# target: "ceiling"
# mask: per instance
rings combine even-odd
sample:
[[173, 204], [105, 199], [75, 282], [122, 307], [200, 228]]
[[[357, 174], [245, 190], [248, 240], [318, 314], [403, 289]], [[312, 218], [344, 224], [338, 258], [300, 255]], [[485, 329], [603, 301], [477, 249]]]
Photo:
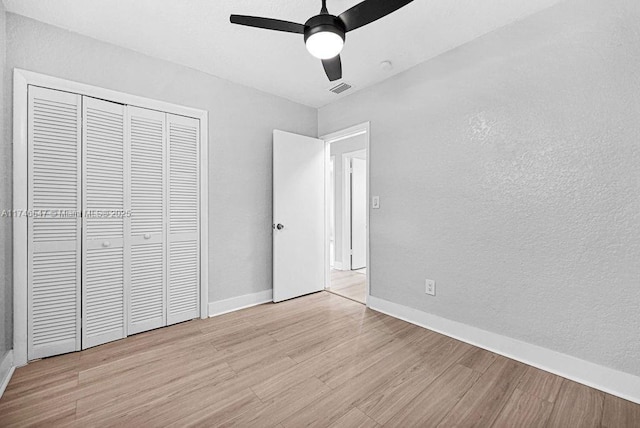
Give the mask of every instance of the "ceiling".
[[[75, 32], [159, 58], [181, 64], [219, 77], [314, 107], [319, 107], [383, 80], [489, 32], [553, 5], [561, 0], [417, 0], [385, 18], [347, 34], [345, 47], [342, 53], [343, 80], [354, 88], [338, 95], [327, 90], [339, 82], [328, 82], [321, 64], [306, 51], [302, 35], [257, 29], [229, 24], [229, 17], [231, 13], [269, 17], [303, 23], [320, 10], [322, 0], [9, 0], [3, 0], [7, 10]], [[329, 12], [337, 15], [360, 1], [356, 0], [327, 0]], [[379, 66], [386, 59], [394, 64], [389, 71]]]

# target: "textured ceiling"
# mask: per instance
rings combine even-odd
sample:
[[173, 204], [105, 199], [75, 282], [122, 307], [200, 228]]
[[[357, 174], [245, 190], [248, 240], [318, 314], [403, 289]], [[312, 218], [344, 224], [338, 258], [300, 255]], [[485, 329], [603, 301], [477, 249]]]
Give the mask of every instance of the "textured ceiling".
[[[327, 91], [333, 85], [327, 80], [320, 62], [307, 52], [301, 35], [250, 28], [229, 24], [229, 15], [233, 13], [269, 17], [303, 23], [320, 10], [321, 0], [47, 0], [3, 0], [7, 10], [85, 35], [180, 64], [235, 82], [315, 107], [321, 106], [378, 82], [487, 33], [559, 2], [561, 0], [417, 0], [391, 15], [348, 34], [342, 56], [344, 80], [354, 88], [338, 96]], [[328, 0], [328, 10], [335, 16], [356, 4], [359, 0]], [[379, 65], [384, 59], [393, 62], [392, 70], [384, 70]]]

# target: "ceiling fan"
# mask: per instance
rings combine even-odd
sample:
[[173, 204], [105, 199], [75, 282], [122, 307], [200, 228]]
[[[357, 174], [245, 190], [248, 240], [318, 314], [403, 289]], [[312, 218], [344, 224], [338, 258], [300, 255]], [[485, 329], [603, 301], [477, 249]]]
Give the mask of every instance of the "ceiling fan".
[[326, 5], [326, 0], [322, 0], [322, 7], [319, 14], [310, 18], [303, 24], [268, 18], [239, 15], [230, 15], [230, 22], [236, 24], [272, 30], [303, 34], [307, 50], [315, 57], [321, 59], [326, 74], [331, 82], [342, 78], [342, 69], [341, 60], [339, 55], [343, 47], [345, 39], [345, 34], [379, 19], [405, 6], [413, 0], [365, 0], [337, 16], [329, 14]]

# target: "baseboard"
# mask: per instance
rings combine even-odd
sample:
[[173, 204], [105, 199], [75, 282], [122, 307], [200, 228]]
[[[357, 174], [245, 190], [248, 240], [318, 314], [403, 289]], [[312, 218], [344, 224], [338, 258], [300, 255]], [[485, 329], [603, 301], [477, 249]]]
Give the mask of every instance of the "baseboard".
[[640, 404], [640, 377], [619, 371], [545, 348], [434, 315], [412, 308], [372, 296], [368, 296], [368, 306], [372, 309], [411, 323], [518, 361], [630, 401]]
[[244, 295], [232, 298], [214, 302], [210, 302], [208, 309], [209, 317], [220, 315], [242, 309], [273, 301], [272, 300], [272, 290], [265, 290], [260, 292], [251, 294]]
[[343, 267], [341, 262], [335, 261], [332, 268], [335, 270], [343, 270]]
[[1, 398], [12, 376], [15, 369], [13, 362], [13, 350], [9, 350], [4, 356], [0, 364], [0, 398]]

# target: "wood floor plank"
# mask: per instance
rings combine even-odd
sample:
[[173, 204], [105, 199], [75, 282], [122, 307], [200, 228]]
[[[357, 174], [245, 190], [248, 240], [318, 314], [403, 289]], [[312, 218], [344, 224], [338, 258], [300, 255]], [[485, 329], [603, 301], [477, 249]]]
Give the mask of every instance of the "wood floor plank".
[[548, 426], [553, 427], [599, 427], [603, 416], [604, 393], [569, 380], [565, 379], [563, 381], [557, 397], [555, 401], [553, 410], [549, 420]]
[[404, 357], [410, 357], [419, 362], [425, 350], [430, 349], [437, 337], [431, 334], [424, 334], [424, 332], [419, 330], [413, 330], [413, 334], [400, 337], [395, 337], [377, 352], [365, 356], [361, 359], [355, 359], [343, 362], [343, 364], [335, 370], [326, 371], [318, 375], [321, 380], [334, 389], [358, 376], [381, 361], [386, 360], [400, 354]]
[[522, 391], [539, 398], [554, 403], [564, 379], [551, 373], [545, 372], [536, 368], [529, 366], [526, 371], [518, 386]]
[[[352, 317], [357, 320], [362, 327], [363, 331], [374, 328], [379, 331], [389, 334], [400, 336], [411, 333], [415, 330], [416, 326], [402, 320], [388, 316], [379, 312], [367, 308]], [[426, 330], [428, 332], [433, 333], [432, 331]]]
[[397, 413], [411, 402], [419, 395], [437, 378], [445, 371], [470, 352], [469, 347], [465, 344], [455, 341], [453, 346], [445, 346], [449, 340], [441, 339], [440, 345], [435, 344], [421, 354], [420, 361], [375, 393], [370, 395], [358, 404], [358, 408], [382, 425], [387, 424]]
[[61, 383], [67, 382], [77, 378], [79, 370], [79, 363], [80, 357], [79, 353], [74, 353], [32, 362], [27, 366], [17, 368], [14, 373], [10, 382], [3, 395], [1, 403], [14, 397], [21, 397], [39, 390], [45, 390], [49, 387], [56, 387]]
[[526, 370], [526, 365], [503, 357], [498, 357], [494, 362], [442, 421], [441, 426], [491, 426], [510, 397]]
[[[176, 428], [195, 426], [205, 427], [218, 426], [229, 420], [252, 411], [262, 402], [248, 389], [231, 395], [218, 396], [217, 399], [209, 399], [212, 395], [202, 404], [197, 403], [202, 399], [196, 399], [192, 396], [187, 396], [167, 404], [174, 404], [173, 408], [168, 409], [166, 413], [160, 415], [153, 410], [139, 420], [145, 422], [140, 426], [166, 426]], [[206, 389], [197, 393], [198, 397], [202, 393], [207, 393]]]
[[220, 385], [236, 376], [226, 363], [213, 366], [192, 367], [193, 365], [186, 367], [184, 372], [168, 372], [158, 378], [149, 378], [146, 382], [132, 383], [123, 388], [121, 393], [118, 389], [105, 389], [98, 386], [97, 391], [77, 400], [77, 417], [87, 423], [99, 421], [108, 416], [127, 415], [139, 408], [152, 407], [166, 397], [193, 388], [198, 388], [200, 384], [204, 382], [208, 385]]
[[315, 402], [301, 410], [283, 422], [284, 427], [295, 427], [304, 426], [317, 427], [330, 425], [344, 415], [353, 407], [357, 407], [361, 400], [373, 393], [379, 388], [390, 380], [396, 377], [410, 367], [418, 362], [418, 357], [415, 353], [407, 352], [398, 352], [382, 359], [356, 376], [348, 382], [342, 384], [331, 392]]
[[387, 349], [385, 345], [393, 339], [393, 337], [376, 331], [368, 331], [354, 340], [345, 342], [292, 367], [286, 371], [276, 374], [272, 377], [252, 387], [255, 393], [263, 400], [271, 399], [275, 396], [283, 393], [293, 385], [308, 377], [316, 377], [328, 380], [335, 367], [350, 367], [354, 365], [362, 364], [364, 368], [368, 367], [362, 358], [366, 356], [372, 364], [377, 361], [374, 357], [382, 358], [385, 354], [378, 351], [383, 347]]
[[528, 428], [541, 428], [545, 426], [550, 416], [553, 407], [552, 403], [518, 389], [516, 389], [507, 402], [493, 425], [494, 428], [509, 428], [513, 427]]
[[640, 427], [640, 405], [631, 402], [605, 393], [604, 404], [602, 421], [601, 425], [605, 428], [628, 427]]
[[464, 366], [456, 364], [448, 369], [409, 403], [386, 421], [384, 426], [401, 428], [410, 427], [435, 427], [450, 411], [475, 383], [481, 374]]
[[[315, 372], [317, 377], [331, 387], [335, 388], [351, 379], [377, 362], [385, 357], [401, 350], [406, 346], [406, 341], [373, 330], [371, 340], [363, 342], [354, 340], [347, 341], [340, 346], [321, 354], [329, 358]], [[367, 338], [366, 334], [360, 337]]]
[[215, 349], [212, 345], [205, 341], [186, 340], [184, 341], [176, 341], [171, 346], [155, 347], [120, 358], [116, 360], [112, 360], [81, 369], [78, 374], [79, 380], [82, 383], [94, 381], [105, 378], [112, 378], [121, 373], [130, 373], [137, 370], [145, 371], [157, 366], [166, 368], [170, 363], [175, 361], [194, 360], [206, 357], [210, 363], [219, 362], [224, 358]]
[[70, 403], [62, 404], [55, 401], [57, 400], [43, 400], [36, 403], [11, 411], [0, 413], [0, 426], [7, 427], [38, 426], [51, 426], [54, 424], [75, 419], [76, 403]]
[[[78, 383], [78, 375], [77, 371], [68, 371], [68, 372], [52, 375], [42, 375], [42, 382], [38, 383], [38, 377], [30, 382], [20, 382], [14, 384], [12, 379], [4, 394], [0, 403], [0, 414], [11, 405], [20, 405], [32, 399], [36, 400], [43, 399], [49, 396], [58, 394], [62, 391], [75, 387]], [[23, 368], [18, 368], [17, 371]]]
[[479, 348], [474, 348], [463, 357], [458, 363], [479, 372], [484, 373], [491, 366], [498, 356], [498, 355], [489, 351]]
[[304, 361], [341, 344], [355, 339], [359, 333], [358, 327], [352, 323], [348, 323], [346, 318], [335, 323], [331, 323], [323, 328], [316, 327], [312, 332], [303, 332], [291, 337], [285, 341], [277, 341], [273, 346], [254, 348], [254, 352], [247, 352], [242, 355], [235, 355], [227, 359], [234, 370], [241, 372], [268, 358], [275, 359], [281, 358], [287, 356], [298, 362]]
[[640, 406], [408, 323], [374, 311], [358, 303], [330, 293], [322, 292], [276, 304], [266, 304], [204, 320], [195, 320], [147, 332], [76, 353], [38, 360], [16, 370], [0, 402], [0, 426], [7, 426], [115, 426], [196, 426], [289, 427], [310, 426], [396, 426], [400, 427], [450, 425], [540, 426], [565, 427], [579, 426], [640, 427]]
[[330, 425], [330, 428], [376, 428], [381, 426], [357, 408], [353, 408], [346, 413], [346, 414]]
[[277, 426], [284, 420], [290, 417], [298, 411], [331, 391], [329, 388], [316, 378], [310, 377], [297, 384], [275, 397], [262, 403], [254, 409], [227, 421], [219, 426], [223, 427], [230, 426], [255, 427], [273, 427]]

